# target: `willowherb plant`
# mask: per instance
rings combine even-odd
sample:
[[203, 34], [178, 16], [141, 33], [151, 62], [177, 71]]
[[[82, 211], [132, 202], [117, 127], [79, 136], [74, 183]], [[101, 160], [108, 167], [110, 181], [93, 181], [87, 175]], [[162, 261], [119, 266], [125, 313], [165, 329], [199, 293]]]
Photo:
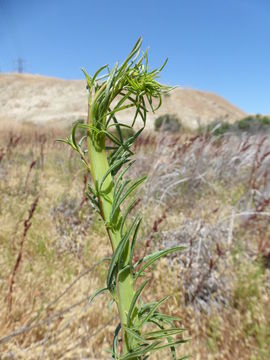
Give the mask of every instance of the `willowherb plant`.
[[[120, 318], [120, 322], [115, 331], [112, 349], [112, 358], [121, 360], [138, 359], [146, 359], [150, 354], [166, 347], [171, 350], [173, 359], [176, 359], [175, 346], [186, 341], [174, 338], [184, 330], [174, 324], [180, 319], [161, 313], [158, 308], [168, 299], [168, 295], [160, 300], [149, 303], [144, 303], [139, 299], [150, 279], [142, 280], [147, 269], [158, 260], [168, 254], [183, 249], [179, 247], [162, 250], [146, 256], [134, 263], [133, 258], [134, 250], [139, 229], [142, 220], [139, 214], [129, 225], [128, 217], [135, 203], [134, 192], [146, 180], [146, 176], [133, 181], [126, 178], [126, 174], [134, 162], [131, 148], [134, 143], [145, 127], [148, 103], [153, 112], [160, 107], [162, 94], [168, 92], [171, 88], [161, 84], [156, 80], [167, 61], [158, 69], [150, 71], [148, 65], [148, 52], [141, 53], [141, 37], [124, 62], [120, 66], [117, 62], [111, 70], [107, 65], [101, 67], [92, 77], [84, 70], [89, 93], [88, 118], [87, 124], [77, 122], [73, 127], [71, 136], [65, 140], [80, 156], [91, 176], [91, 184], [89, 184], [87, 193], [92, 205], [100, 215], [106, 228], [113, 252], [108, 269], [106, 286], [91, 296], [91, 301], [99, 294], [108, 290], [117, 306]], [[135, 113], [131, 126], [118, 122], [117, 118], [118, 112], [128, 108], [135, 108]], [[124, 138], [122, 132], [123, 128], [134, 129], [135, 123], [141, 117], [143, 126], [138, 130], [130, 133], [128, 138]], [[82, 130], [86, 133], [81, 139], [77, 141], [76, 130]], [[157, 99], [158, 105], [154, 109], [154, 103]], [[124, 202], [126, 210], [122, 213], [123, 209]], [[119, 135], [115, 136], [114, 128]]]

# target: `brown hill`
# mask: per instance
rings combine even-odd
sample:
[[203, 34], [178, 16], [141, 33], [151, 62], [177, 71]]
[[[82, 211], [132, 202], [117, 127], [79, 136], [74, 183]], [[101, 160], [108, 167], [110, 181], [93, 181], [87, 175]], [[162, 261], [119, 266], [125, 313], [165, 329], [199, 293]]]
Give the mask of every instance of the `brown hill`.
[[[14, 121], [36, 123], [34, 124], [54, 123], [58, 125], [70, 123], [80, 118], [85, 118], [87, 113], [87, 93], [84, 80], [65, 80], [37, 75], [23, 74], [0, 74], [0, 122], [4, 122], [7, 124]], [[153, 120], [158, 116], [165, 113], [176, 114], [182, 121], [184, 125], [191, 128], [195, 128], [199, 125], [204, 125], [218, 119], [226, 119], [226, 121], [232, 122], [244, 116], [245, 113], [221, 97], [215, 94], [186, 88], [179, 88], [172, 91], [168, 96], [164, 96], [162, 108], [154, 114], [149, 113], [148, 122], [148, 128], [153, 127]], [[132, 110], [127, 110], [121, 114], [120, 121], [128, 121], [132, 116]]]

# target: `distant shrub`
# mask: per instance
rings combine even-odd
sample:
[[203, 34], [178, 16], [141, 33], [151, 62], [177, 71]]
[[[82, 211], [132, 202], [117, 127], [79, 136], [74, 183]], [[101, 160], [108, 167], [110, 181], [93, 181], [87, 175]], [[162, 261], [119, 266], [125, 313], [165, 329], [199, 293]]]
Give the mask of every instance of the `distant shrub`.
[[155, 121], [155, 130], [158, 131], [162, 130], [163, 131], [174, 132], [178, 132], [181, 126], [181, 123], [179, 119], [176, 115], [166, 114], [165, 115], [159, 116]]
[[239, 132], [259, 132], [267, 130], [270, 125], [270, 117], [257, 114], [258, 115], [251, 115], [239, 120], [232, 124], [222, 121], [216, 121], [207, 126], [206, 132], [211, 133], [216, 136], [224, 135], [225, 133], [232, 132], [236, 133]]
[[215, 121], [207, 126], [207, 132], [213, 133], [214, 135], [219, 136], [224, 134], [230, 130], [232, 126], [232, 125], [227, 122], [221, 121]]
[[266, 116], [258, 115], [258, 114], [255, 116], [248, 116], [242, 119], [237, 122], [238, 129], [243, 130], [263, 130], [268, 126], [270, 125], [270, 118]]

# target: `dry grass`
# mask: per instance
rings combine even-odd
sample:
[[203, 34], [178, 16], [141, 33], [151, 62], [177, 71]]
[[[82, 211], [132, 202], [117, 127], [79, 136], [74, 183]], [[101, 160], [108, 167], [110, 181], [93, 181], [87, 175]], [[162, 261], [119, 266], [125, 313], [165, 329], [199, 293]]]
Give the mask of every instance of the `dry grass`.
[[[183, 242], [188, 250], [179, 256], [162, 261], [153, 271], [151, 285], [145, 297], [149, 300], [171, 293], [167, 312], [181, 317], [191, 341], [180, 348], [180, 354], [192, 354], [194, 359], [268, 359], [270, 338], [269, 239], [269, 176], [265, 175], [269, 168], [269, 138], [263, 141], [257, 137], [229, 137], [218, 140], [202, 135], [198, 137], [186, 134], [179, 137], [158, 138], [154, 136], [142, 138], [138, 151], [135, 173], [149, 173], [149, 180], [139, 195], [140, 201], [135, 208], [145, 215], [138, 250], [138, 255], [152, 248]], [[1, 285], [0, 348], [2, 359], [104, 359], [111, 357], [106, 351], [110, 346], [118, 317], [114, 307], [110, 309], [107, 296], [102, 295], [91, 304], [87, 301], [92, 292], [104, 284], [107, 263], [99, 261], [111, 254], [103, 226], [84, 198], [85, 171], [80, 161], [68, 148], [54, 140], [68, 133], [58, 129], [33, 128], [29, 125], [18, 128], [1, 130], [0, 175], [0, 245]], [[16, 271], [12, 293], [12, 309], [8, 311], [9, 278], [15, 265], [29, 209], [39, 195], [39, 203], [31, 220], [32, 224], [24, 240], [20, 265]], [[167, 353], [159, 353], [155, 358], [166, 359]]]
[[[26, 74], [4, 74], [0, 73], [0, 88], [2, 89], [0, 99], [0, 122], [12, 123], [17, 120], [20, 123], [29, 122], [41, 125], [54, 124], [61, 126], [64, 124], [71, 123], [77, 119], [85, 119], [87, 116], [87, 93], [84, 80], [66, 80], [36, 75]], [[172, 114], [176, 114], [182, 121], [184, 125], [192, 128], [196, 128], [200, 125], [205, 125], [217, 119], [223, 119], [230, 122], [234, 121], [245, 116], [244, 112], [221, 97], [215, 94], [186, 88], [176, 89], [163, 99], [163, 106], [154, 114], [149, 113], [148, 118], [147, 127], [153, 128], [154, 119], [159, 116], [167, 113]], [[126, 121], [133, 118], [133, 109], [126, 109], [118, 115], [121, 122]]]

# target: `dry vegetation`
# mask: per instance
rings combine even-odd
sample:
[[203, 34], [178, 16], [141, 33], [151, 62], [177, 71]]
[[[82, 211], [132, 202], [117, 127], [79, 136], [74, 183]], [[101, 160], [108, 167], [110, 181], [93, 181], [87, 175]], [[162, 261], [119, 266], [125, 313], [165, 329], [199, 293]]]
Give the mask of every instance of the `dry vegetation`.
[[[85, 119], [87, 116], [87, 93], [84, 80], [66, 80], [30, 74], [0, 74], [0, 121], [11, 122], [15, 120], [19, 122], [31, 122], [37, 124], [65, 124], [70, 123], [76, 119]], [[195, 128], [199, 125], [204, 125], [218, 119], [223, 119], [231, 123], [237, 119], [246, 116], [244, 112], [221, 97], [215, 94], [197, 90], [185, 88], [178, 88], [163, 98], [163, 105], [155, 114], [149, 113], [148, 118], [147, 127], [152, 128], [156, 117], [165, 113], [176, 114], [182, 121], [185, 126]], [[119, 121], [124, 122], [133, 118], [133, 109], [127, 109], [119, 113]]]
[[[140, 174], [148, 174], [149, 180], [140, 192], [136, 208], [142, 212], [144, 218], [137, 255], [162, 246], [185, 244], [186, 252], [163, 261], [154, 269], [151, 289], [146, 295], [150, 300], [153, 291], [158, 299], [170, 292], [167, 312], [181, 317], [189, 342], [180, 348], [181, 354], [191, 354], [193, 359], [270, 359], [270, 325], [270, 225], [270, 138], [262, 134], [232, 134], [217, 138], [210, 135], [185, 133], [177, 136], [145, 134], [137, 143], [137, 158], [134, 177]], [[1, 359], [110, 359], [108, 352], [117, 320], [117, 312], [109, 305], [107, 295], [102, 295], [90, 304], [88, 300], [92, 292], [104, 284], [107, 262], [100, 261], [111, 254], [105, 231], [85, 196], [87, 177], [80, 161], [67, 147], [53, 140], [67, 136], [68, 130], [37, 128], [27, 125], [14, 129], [2, 128], [0, 154], [0, 240], [1, 290], [0, 345]], [[166, 358], [162, 352], [156, 358]]]

